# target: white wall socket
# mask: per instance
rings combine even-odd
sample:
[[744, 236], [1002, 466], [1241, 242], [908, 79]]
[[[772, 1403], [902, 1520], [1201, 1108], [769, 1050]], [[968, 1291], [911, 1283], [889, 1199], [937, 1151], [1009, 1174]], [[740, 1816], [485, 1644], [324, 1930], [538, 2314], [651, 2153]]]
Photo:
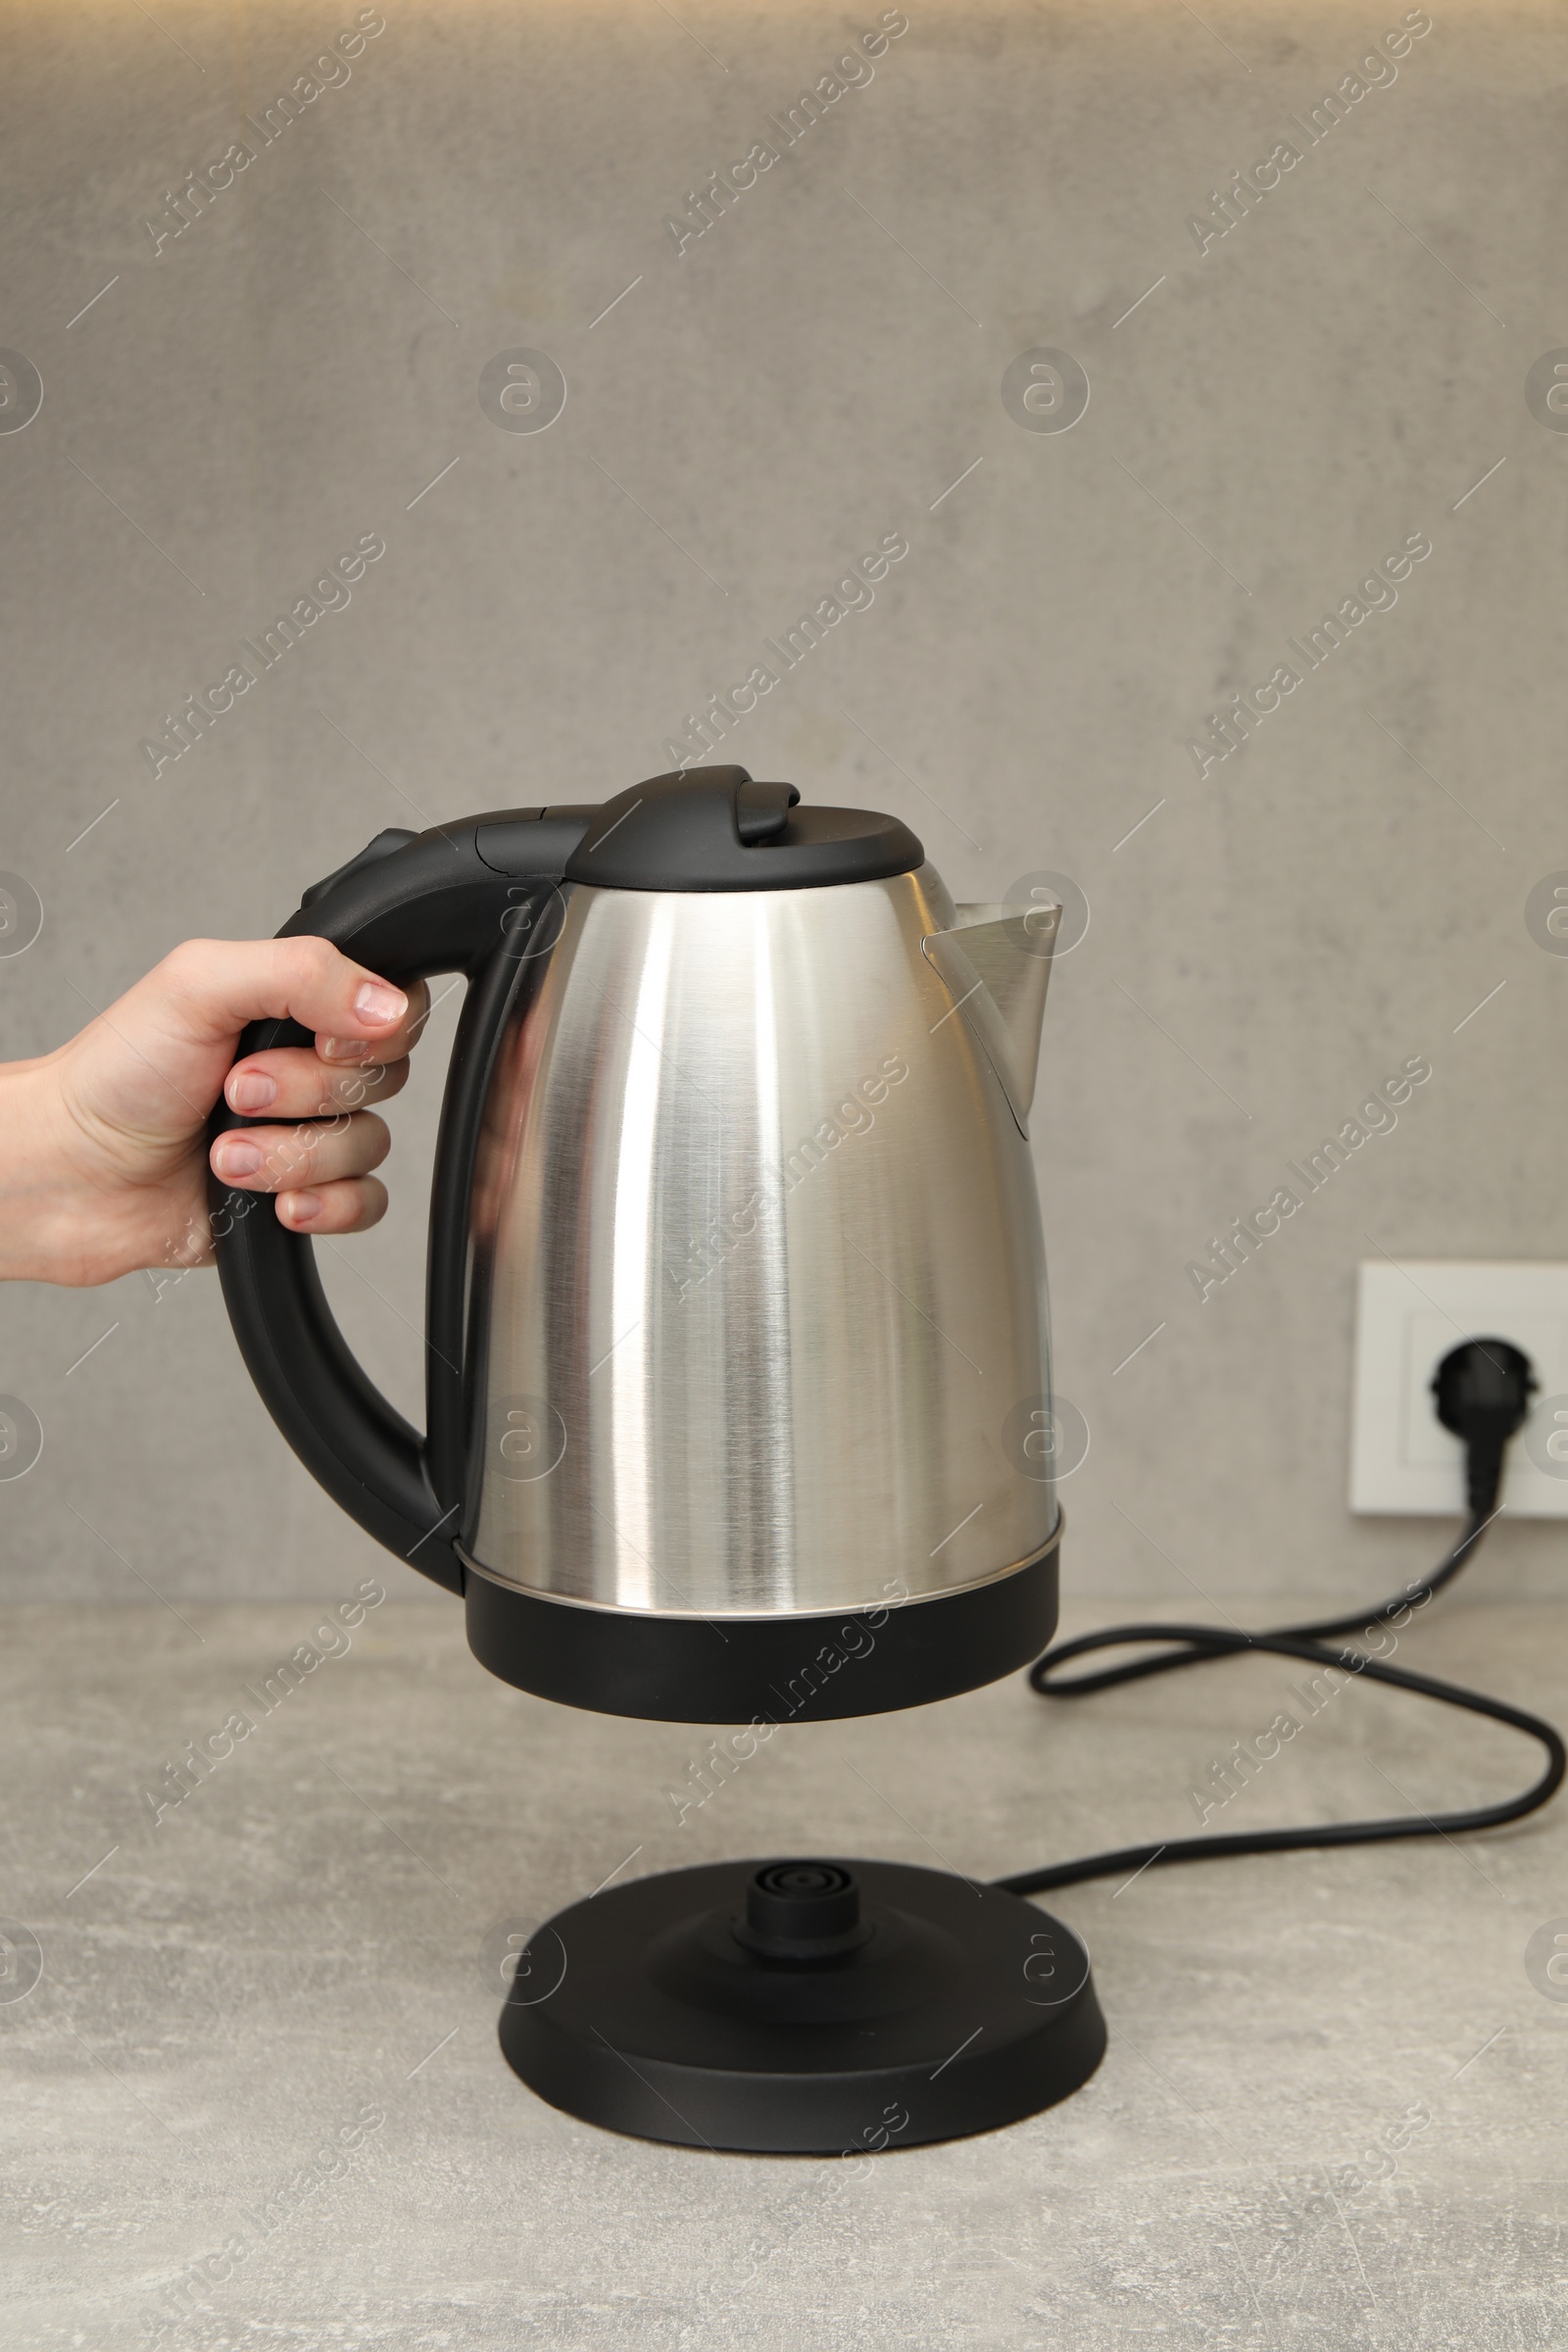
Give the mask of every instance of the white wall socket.
[[1510, 1444], [1500, 1502], [1511, 1516], [1568, 1517], [1568, 1263], [1363, 1261], [1359, 1271], [1349, 1499], [1353, 1511], [1459, 1517], [1465, 1508], [1462, 1444], [1437, 1421], [1430, 1383], [1441, 1359], [1465, 1339], [1494, 1337], [1513, 1343], [1530, 1356], [1538, 1383], [1530, 1420]]

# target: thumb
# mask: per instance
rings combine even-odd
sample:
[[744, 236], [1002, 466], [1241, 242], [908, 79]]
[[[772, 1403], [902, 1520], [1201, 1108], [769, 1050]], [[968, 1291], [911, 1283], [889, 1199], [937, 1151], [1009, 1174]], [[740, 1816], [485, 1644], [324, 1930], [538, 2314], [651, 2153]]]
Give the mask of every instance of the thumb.
[[311, 1032], [374, 1041], [396, 1027], [409, 1009], [407, 993], [349, 958], [324, 939], [304, 936], [254, 942], [186, 941], [131, 990], [117, 1008], [122, 1026], [135, 1027], [143, 1017], [169, 1037], [194, 1047], [232, 1043], [249, 1021], [289, 1017]]

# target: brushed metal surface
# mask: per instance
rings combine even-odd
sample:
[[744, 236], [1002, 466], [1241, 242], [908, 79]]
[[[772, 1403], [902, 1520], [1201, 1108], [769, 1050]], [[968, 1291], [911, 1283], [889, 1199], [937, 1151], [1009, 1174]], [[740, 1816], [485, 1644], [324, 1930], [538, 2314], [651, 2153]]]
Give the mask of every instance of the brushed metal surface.
[[956, 919], [947, 889], [929, 864], [910, 875], [841, 888], [726, 894], [572, 890], [554, 951], [536, 959], [500, 1048], [481, 1138], [474, 1195], [469, 1458], [463, 1548], [486, 1574], [545, 1594], [626, 1609], [705, 1614], [822, 1611], [947, 1592], [1021, 1562], [1048, 1541], [1057, 1517], [1053, 1484], [1018, 1442], [1051, 1391], [1045, 1266], [1033, 1164], [1001, 1082], [920, 942]]

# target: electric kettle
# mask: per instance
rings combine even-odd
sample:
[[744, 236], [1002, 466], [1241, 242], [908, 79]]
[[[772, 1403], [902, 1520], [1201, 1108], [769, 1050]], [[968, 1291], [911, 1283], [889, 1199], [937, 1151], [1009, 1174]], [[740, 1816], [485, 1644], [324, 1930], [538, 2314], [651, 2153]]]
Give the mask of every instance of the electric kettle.
[[[455, 971], [469, 981], [446, 1088], [429, 1212], [424, 1436], [375, 1393], [335, 1328], [306, 1238], [284, 1230], [264, 1196], [214, 1191], [213, 1221], [224, 1296], [251, 1375], [288, 1442], [335, 1500], [383, 1544], [464, 1597], [472, 1651], [512, 1685], [575, 1706], [645, 1718], [743, 1725], [741, 1755], [784, 1724], [870, 1714], [962, 1692], [1036, 1659], [1054, 1631], [1058, 1543], [1045, 1266], [1027, 1126], [1058, 907], [956, 906], [911, 832], [885, 813], [802, 806], [796, 788], [715, 765], [656, 777], [602, 804], [506, 810], [414, 833], [393, 829], [310, 891], [283, 932], [318, 934], [396, 983]], [[603, 1888], [507, 1945], [500, 2042], [514, 2072], [558, 2109], [625, 2133], [713, 2149], [863, 2154], [1010, 2124], [1078, 2088], [1106, 2046], [1086, 1950], [1072, 1932], [1009, 1890], [905, 1864], [814, 1856], [679, 1868]], [[247, 1030], [240, 1053], [311, 1041], [290, 1021]]]
[[[465, 1599], [471, 1649], [500, 1678], [555, 1700], [621, 1715], [703, 1722], [853, 1716], [930, 1701], [991, 1681], [1038, 1656], [1054, 1631], [1059, 1516], [1052, 1473], [1047, 1278], [1027, 1129], [1057, 908], [956, 906], [913, 833], [885, 813], [803, 806], [796, 788], [713, 765], [660, 776], [596, 805], [500, 811], [413, 833], [394, 828], [310, 891], [282, 934], [316, 933], [394, 982], [461, 971], [470, 983], [447, 1085], [430, 1206], [423, 1438], [371, 1388], [335, 1328], [306, 1239], [219, 1187], [213, 1206], [223, 1294], [250, 1372], [285, 1438], [333, 1497], [379, 1542]], [[290, 1022], [249, 1029], [240, 1052], [310, 1040]]]

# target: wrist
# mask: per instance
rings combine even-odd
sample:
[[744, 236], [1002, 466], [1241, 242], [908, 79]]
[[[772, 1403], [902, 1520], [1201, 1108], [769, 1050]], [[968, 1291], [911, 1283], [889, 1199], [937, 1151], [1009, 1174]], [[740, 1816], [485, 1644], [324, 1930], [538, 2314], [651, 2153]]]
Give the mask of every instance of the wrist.
[[[147, 1264], [198, 1264], [205, 1255], [205, 1215], [193, 1250], [196, 1216], [176, 1217], [186, 1186], [127, 1181], [70, 1100], [71, 1044], [50, 1055], [0, 1067], [0, 1281], [33, 1281], [68, 1287], [100, 1286]], [[195, 1208], [201, 1207], [199, 1175], [189, 1187]]]
[[32, 1060], [0, 1065], [0, 1133], [8, 1139], [0, 1160], [0, 1280], [58, 1281], [66, 1216], [64, 1196], [68, 1190], [55, 1138], [58, 1126], [58, 1093], [52, 1068], [54, 1055]]

